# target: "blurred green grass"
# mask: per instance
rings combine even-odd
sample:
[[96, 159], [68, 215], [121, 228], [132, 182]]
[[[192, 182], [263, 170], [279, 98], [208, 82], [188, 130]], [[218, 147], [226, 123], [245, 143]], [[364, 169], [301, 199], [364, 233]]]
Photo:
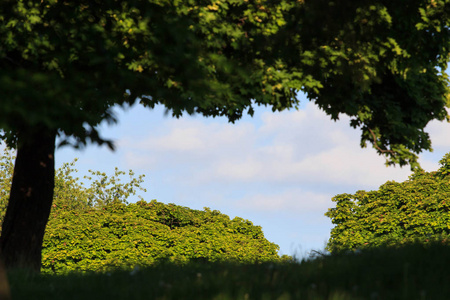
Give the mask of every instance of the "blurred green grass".
[[434, 299], [450, 299], [450, 247], [437, 242], [425, 245], [417, 243], [398, 247], [382, 247], [352, 252], [317, 255], [304, 260], [278, 263], [243, 264], [231, 263], [215, 263], [196, 261], [181, 265], [170, 263], [161, 263], [150, 268], [130, 270], [119, 270], [109, 273], [74, 273], [63, 275], [52, 275], [32, 274], [16, 271], [8, 273], [13, 299], [80, 299], [84, 300], [97, 299], [241, 299], [312, 299], [344, 300], [351, 299]]

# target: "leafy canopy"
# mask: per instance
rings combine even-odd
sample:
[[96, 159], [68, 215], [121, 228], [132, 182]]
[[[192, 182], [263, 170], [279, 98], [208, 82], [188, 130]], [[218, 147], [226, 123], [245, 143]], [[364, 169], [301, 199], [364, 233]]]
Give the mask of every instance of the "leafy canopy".
[[334, 197], [332, 201], [336, 202], [336, 207], [329, 209], [325, 215], [329, 217], [335, 225], [331, 232], [331, 236], [327, 246], [328, 250], [332, 251], [349, 250], [387, 245], [395, 245], [416, 242], [424, 243], [435, 240], [448, 242], [450, 235], [450, 184], [450, 153], [447, 153], [440, 162], [441, 166], [436, 172], [426, 172], [418, 169], [407, 181], [400, 183], [388, 181], [376, 191], [359, 191], [354, 194], [341, 194]]
[[85, 144], [89, 141], [112, 144], [100, 137], [97, 125], [104, 120], [115, 122], [111, 106], [139, 103], [150, 108], [162, 103], [175, 116], [198, 113], [208, 116], [225, 116], [233, 123], [246, 112], [253, 114], [253, 105], [269, 105], [275, 110], [297, 107], [296, 95], [301, 90], [335, 120], [342, 113], [351, 116], [351, 125], [362, 129], [361, 146], [372, 143], [377, 152], [386, 156], [391, 164], [417, 164], [416, 153], [431, 149], [431, 142], [424, 128], [430, 120], [448, 118], [445, 108], [448, 104], [448, 79], [445, 71], [449, 57], [449, 19], [450, 4], [444, 0], [383, 1], [379, 0], [352, 1], [338, 0], [295, 1], [281, 0], [268, 1], [212, 0], [151, 0], [143, 1], [93, 0], [69, 1], [47, 0], [40, 1], [6, 0], [0, 3], [0, 89], [2, 96], [0, 107], [0, 127], [4, 132], [3, 137], [13, 147], [17, 134], [32, 135], [35, 128], [58, 131], [64, 143], [71, 143], [76, 146]]
[[259, 103], [273, 105], [277, 110], [295, 105], [294, 90], [273, 88], [279, 81], [268, 77], [266, 64], [263, 57], [254, 56], [253, 46], [264, 47], [262, 41], [253, 41], [275, 31], [284, 23], [282, 12], [288, 9], [289, 5], [267, 4], [266, 8], [270, 14], [263, 13], [264, 22], [259, 18], [261, 5], [237, 1], [210, 3], [204, 1], [198, 5], [193, 1], [168, 1], [164, 0], [142, 1], [37, 1], [3, 1], [0, 7], [0, 39], [3, 46], [0, 50], [0, 87], [3, 97], [0, 128], [16, 133], [37, 125], [59, 130], [61, 134], [75, 137], [79, 143], [85, 143], [87, 139], [102, 142], [95, 127], [103, 120], [114, 121], [110, 106], [136, 103], [137, 98], [144, 106], [165, 105], [177, 117], [184, 111], [191, 113], [198, 112], [211, 116], [224, 115], [233, 121], [239, 118], [254, 98]]

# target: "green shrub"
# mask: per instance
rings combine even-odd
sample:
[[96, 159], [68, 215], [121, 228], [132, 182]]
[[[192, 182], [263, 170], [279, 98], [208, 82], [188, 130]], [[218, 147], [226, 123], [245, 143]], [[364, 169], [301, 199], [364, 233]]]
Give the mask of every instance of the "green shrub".
[[329, 217], [335, 225], [331, 232], [331, 236], [326, 249], [332, 252], [385, 245], [395, 245], [413, 242], [428, 242], [432, 240], [447, 242], [450, 235], [450, 152], [440, 161], [441, 166], [437, 172], [425, 172], [419, 169], [414, 172], [407, 181], [400, 183], [389, 181], [384, 184], [376, 191], [359, 191], [354, 194], [341, 194], [334, 197], [332, 201], [336, 202], [336, 207], [329, 209], [325, 215]]
[[142, 201], [132, 204], [114, 203], [106, 205], [100, 209], [92, 208], [81, 210], [53, 210], [47, 228], [42, 251], [43, 258], [42, 269], [43, 273], [65, 273], [71, 271], [106, 271], [118, 268], [132, 268], [137, 265], [142, 266], [149, 266], [157, 262], [166, 261], [183, 263], [191, 260], [252, 262], [259, 261], [279, 261], [278, 246], [266, 240], [260, 227], [240, 218], [231, 219], [218, 211], [206, 209], [204, 211], [194, 210], [172, 204], [167, 205], [154, 200], [149, 203]]

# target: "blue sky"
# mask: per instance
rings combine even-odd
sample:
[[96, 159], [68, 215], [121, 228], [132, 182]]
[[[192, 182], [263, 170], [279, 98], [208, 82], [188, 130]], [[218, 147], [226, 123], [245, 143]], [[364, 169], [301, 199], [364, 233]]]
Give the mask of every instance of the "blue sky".
[[[386, 167], [383, 159], [371, 148], [361, 149], [359, 143], [359, 131], [351, 128], [346, 117], [335, 123], [314, 105], [303, 100], [302, 109], [275, 113], [268, 108], [258, 107], [253, 118], [246, 117], [234, 124], [229, 124], [225, 118], [207, 118], [200, 116], [187, 116], [177, 119], [165, 115], [163, 106], [152, 110], [136, 106], [126, 110], [117, 109], [118, 125], [102, 127], [102, 135], [114, 140], [117, 148], [114, 153], [105, 147], [91, 145], [83, 150], [75, 150], [66, 147], [58, 150], [56, 155], [57, 167], [78, 157], [77, 166], [80, 178], [90, 169], [113, 174], [114, 167], [124, 170], [132, 169], [138, 174], [145, 174], [146, 193], [140, 193], [147, 202], [153, 199], [166, 203], [172, 203], [196, 209], [207, 207], [218, 210], [232, 217], [239, 216], [261, 226], [267, 239], [279, 245], [281, 254], [303, 256], [311, 250], [323, 250], [333, 224], [323, 215], [333, 204], [330, 198], [341, 193], [353, 193], [359, 190], [372, 190], [389, 180], [404, 181], [410, 174], [409, 168]], [[450, 127], [447, 123], [433, 122], [428, 127], [436, 151], [421, 155], [421, 164], [428, 171], [437, 169], [439, 160], [450, 148]]]

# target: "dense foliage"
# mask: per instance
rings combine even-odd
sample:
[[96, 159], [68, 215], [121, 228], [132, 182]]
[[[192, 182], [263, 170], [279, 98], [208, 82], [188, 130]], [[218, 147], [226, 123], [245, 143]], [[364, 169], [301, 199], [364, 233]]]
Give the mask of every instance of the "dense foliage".
[[[116, 268], [132, 268], [136, 266], [148, 266], [161, 261], [181, 263], [192, 260], [252, 262], [259, 261], [279, 261], [278, 246], [266, 240], [260, 226], [255, 226], [249, 221], [237, 217], [232, 219], [218, 211], [206, 208], [202, 211], [194, 210], [172, 204], [167, 205], [153, 200], [147, 204], [140, 195], [138, 203], [128, 204], [127, 200], [139, 190], [146, 191], [141, 185], [143, 181], [143, 174], [136, 178], [131, 170], [128, 172], [129, 180], [125, 183], [121, 181], [126, 174], [116, 168], [114, 176], [109, 176], [101, 172], [90, 171], [91, 176], [85, 176], [85, 180], [90, 183], [88, 187], [76, 176], [75, 162], [63, 164], [56, 172], [54, 202], [44, 238], [42, 257], [42, 271], [46, 273], [63, 273], [71, 271], [104, 271]], [[4, 215], [7, 193], [11, 178], [13, 152], [5, 151], [0, 162], [0, 218]]]
[[407, 2], [374, 0], [364, 1], [295, 1], [281, 0], [271, 1], [209, 0], [200, 2], [191, 0], [105, 1], [19, 1], [1, 1], [0, 10], [0, 88], [1, 93], [0, 126], [11, 146], [18, 132], [26, 138], [37, 130], [56, 131], [68, 142], [77, 145], [91, 141], [103, 143], [97, 125], [104, 120], [115, 122], [112, 106], [140, 103], [150, 108], [161, 103], [177, 117], [185, 113], [198, 113], [208, 116], [226, 116], [233, 122], [246, 113], [252, 114], [254, 105], [270, 105], [275, 111], [298, 106], [297, 92], [303, 91], [334, 119], [342, 112], [352, 117], [351, 125], [362, 129], [362, 144], [373, 143], [378, 152], [387, 155], [394, 164], [416, 163], [415, 154], [431, 147], [429, 137], [423, 130], [431, 119], [443, 120], [446, 116], [448, 78], [445, 71], [449, 57], [450, 39], [449, 3], [444, 0], [416, 0]]
[[[201, 113], [208, 116], [226, 115], [231, 121], [238, 120], [252, 103], [271, 105], [277, 110], [292, 107], [296, 104], [293, 83], [289, 83], [292, 71], [278, 63], [273, 55], [271, 39], [286, 22], [284, 14], [297, 3], [284, 0], [263, 3], [248, 1], [176, 1], [160, 0], [138, 1], [61, 1], [49, 0], [36, 2], [19, 0], [15, 1], [3, 1], [0, 5], [0, 41], [3, 46], [0, 50], [0, 87], [3, 97], [0, 113], [0, 128], [6, 130], [8, 142], [20, 131], [21, 135], [33, 133], [33, 125], [48, 130], [58, 130], [62, 137], [75, 137], [64, 141], [77, 145], [89, 142], [105, 142], [99, 135], [97, 125], [104, 120], [115, 121], [111, 106], [140, 103], [151, 108], [161, 103], [178, 116], [184, 113]], [[298, 87], [312, 79], [304, 77], [297, 80]]]
[[71, 271], [105, 271], [117, 268], [132, 268], [136, 266], [148, 266], [161, 261], [181, 263], [197, 259], [208, 261], [234, 261], [238, 262], [279, 261], [278, 246], [266, 240], [260, 227], [240, 218], [231, 219], [220, 212], [207, 209], [199, 211], [171, 204], [167, 205], [154, 200], [149, 203], [142, 201], [128, 205], [117, 203], [104, 206], [100, 209], [72, 210], [53, 210], [44, 236], [42, 270], [46, 273], [61, 273]]
[[407, 181], [400, 183], [390, 181], [384, 184], [376, 191], [359, 191], [354, 194], [342, 194], [335, 196], [332, 201], [336, 202], [336, 208], [331, 208], [325, 215], [329, 217], [335, 225], [331, 232], [331, 236], [327, 246], [328, 250], [332, 251], [347, 250], [385, 245], [395, 245], [413, 242], [428, 242], [432, 240], [439, 240], [443, 242], [448, 242], [450, 235], [450, 153], [447, 153], [440, 162], [441, 166], [436, 172], [426, 172], [418, 169]]

